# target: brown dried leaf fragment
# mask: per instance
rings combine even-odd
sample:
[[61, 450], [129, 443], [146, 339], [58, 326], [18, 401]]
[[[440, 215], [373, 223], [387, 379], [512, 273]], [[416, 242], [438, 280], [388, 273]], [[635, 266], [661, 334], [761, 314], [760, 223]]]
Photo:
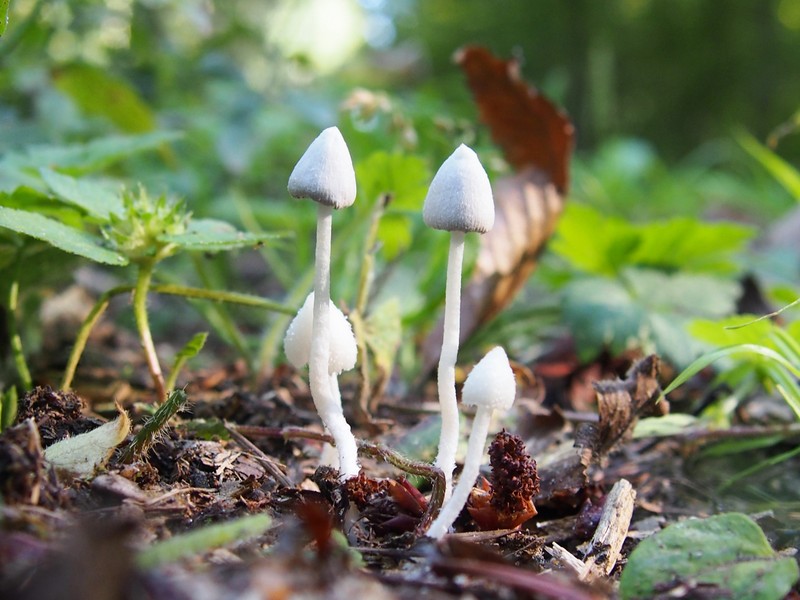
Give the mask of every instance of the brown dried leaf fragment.
[[658, 380], [660, 361], [656, 355], [651, 355], [634, 364], [629, 370], [624, 380], [602, 381], [593, 384], [597, 396], [599, 419], [599, 424], [584, 425], [577, 433], [576, 445], [592, 449], [594, 461], [603, 461], [609, 453], [631, 438], [636, 423], [640, 417], [649, 416], [664, 415], [669, 412], [669, 404], [665, 399], [661, 399], [661, 390]]

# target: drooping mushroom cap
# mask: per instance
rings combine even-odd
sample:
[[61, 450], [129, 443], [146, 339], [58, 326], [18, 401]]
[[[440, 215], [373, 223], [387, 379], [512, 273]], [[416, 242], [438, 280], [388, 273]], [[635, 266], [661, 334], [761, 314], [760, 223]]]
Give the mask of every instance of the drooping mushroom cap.
[[488, 176], [475, 152], [462, 143], [442, 165], [436, 174], [429, 188], [423, 207], [423, 220], [430, 227], [441, 230], [485, 233], [491, 229], [494, 223], [494, 205], [491, 187]]
[[356, 183], [354, 170], [350, 154], [346, 143], [337, 127], [331, 127], [324, 130], [311, 144], [293, 169], [288, 182], [288, 191], [295, 198], [309, 198], [319, 203], [338, 209], [352, 205], [356, 197]]
[[[350, 322], [331, 300], [330, 305], [330, 354], [328, 368], [329, 374], [338, 374], [344, 371], [352, 369], [355, 365], [357, 356], [357, 346]], [[288, 327], [284, 340], [284, 349], [287, 357], [291, 364], [299, 369], [306, 365], [309, 360], [312, 342], [312, 329], [314, 298], [313, 292], [308, 295], [303, 305]]]
[[462, 402], [466, 405], [482, 406], [497, 410], [506, 411], [510, 409], [515, 398], [516, 390], [515, 378], [504, 349], [499, 346], [494, 348], [489, 352], [477, 363], [469, 374], [464, 384], [462, 392]]

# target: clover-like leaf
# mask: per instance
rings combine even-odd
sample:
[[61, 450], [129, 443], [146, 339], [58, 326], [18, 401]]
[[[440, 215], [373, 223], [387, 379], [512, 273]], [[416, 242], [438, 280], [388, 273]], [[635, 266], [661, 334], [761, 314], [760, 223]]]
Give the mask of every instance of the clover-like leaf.
[[748, 598], [755, 600], [779, 600], [786, 596], [800, 576], [795, 558], [775, 553], [760, 527], [752, 519], [741, 513], [727, 513], [704, 519], [691, 519], [671, 525], [641, 542], [631, 554], [620, 579], [620, 595], [625, 600], [661, 597]]

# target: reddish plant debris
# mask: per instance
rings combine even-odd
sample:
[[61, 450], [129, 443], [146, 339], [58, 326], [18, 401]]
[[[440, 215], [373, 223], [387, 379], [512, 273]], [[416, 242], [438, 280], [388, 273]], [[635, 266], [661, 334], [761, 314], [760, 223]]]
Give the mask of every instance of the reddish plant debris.
[[504, 431], [497, 434], [489, 449], [491, 472], [491, 483], [484, 480], [479, 488], [474, 489], [468, 501], [467, 510], [481, 529], [486, 530], [515, 528], [538, 514], [533, 501], [539, 490], [539, 479], [535, 462], [526, 450], [524, 442], [519, 437]]

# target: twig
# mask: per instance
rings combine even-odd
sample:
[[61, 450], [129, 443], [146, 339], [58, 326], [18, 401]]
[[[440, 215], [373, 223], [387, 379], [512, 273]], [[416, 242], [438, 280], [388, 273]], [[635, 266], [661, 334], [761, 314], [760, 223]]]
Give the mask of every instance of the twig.
[[287, 488], [293, 487], [292, 483], [282, 470], [280, 465], [238, 431], [236, 425], [228, 422], [224, 422], [224, 426], [234, 440], [241, 446], [251, 452], [254, 456], [280, 485]]
[[606, 498], [602, 514], [594, 535], [590, 541], [584, 559], [584, 566], [579, 576], [582, 581], [590, 581], [599, 576], [606, 576], [612, 571], [619, 556], [620, 550], [626, 538], [633, 511], [636, 492], [627, 480], [621, 479], [613, 487]]

